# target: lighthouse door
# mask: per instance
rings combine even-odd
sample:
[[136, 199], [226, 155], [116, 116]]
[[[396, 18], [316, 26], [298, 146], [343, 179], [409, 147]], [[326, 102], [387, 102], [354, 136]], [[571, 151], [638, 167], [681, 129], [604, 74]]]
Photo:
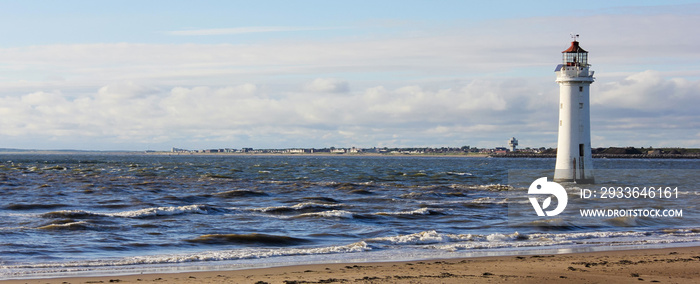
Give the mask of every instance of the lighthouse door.
[[585, 170], [584, 159], [584, 144], [579, 144], [579, 156], [580, 166], [579, 164], [580, 175], [579, 175], [582, 180], [585, 180], [586, 178], [584, 168]]

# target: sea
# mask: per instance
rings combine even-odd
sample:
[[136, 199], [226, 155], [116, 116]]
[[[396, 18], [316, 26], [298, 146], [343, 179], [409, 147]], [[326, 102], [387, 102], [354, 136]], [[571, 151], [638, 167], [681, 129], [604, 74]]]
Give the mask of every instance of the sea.
[[[664, 159], [594, 159], [594, 167], [608, 172], [596, 177], [597, 183], [623, 189], [628, 181], [641, 180], [657, 192], [652, 199], [645, 190], [646, 198], [602, 198], [598, 187], [595, 200], [582, 184], [562, 183], [572, 204], [586, 192], [590, 196], [583, 204], [605, 203], [608, 208], [627, 208], [640, 202], [650, 209], [676, 208], [682, 210], [682, 216], [664, 218], [627, 213], [593, 219], [580, 217], [577, 209], [559, 216], [538, 217], [526, 195], [530, 183], [512, 180], [513, 172], [531, 172], [551, 178], [555, 162], [553, 158], [504, 158], [431, 156], [309, 155], [224, 155], [34, 154], [0, 154], [0, 279], [225, 270], [313, 263], [343, 263], [572, 252], [694, 246], [700, 245], [700, 160]], [[514, 219], [513, 210], [526, 207], [516, 215], [527, 219]], [[654, 179], [645, 178], [645, 173], [656, 174]]]

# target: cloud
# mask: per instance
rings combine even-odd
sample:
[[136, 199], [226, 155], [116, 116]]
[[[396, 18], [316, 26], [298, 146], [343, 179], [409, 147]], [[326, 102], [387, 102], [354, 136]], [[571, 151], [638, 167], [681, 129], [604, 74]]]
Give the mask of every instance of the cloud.
[[274, 26], [268, 27], [242, 27], [230, 28], [208, 29], [179, 30], [165, 32], [169, 35], [182, 36], [201, 36], [224, 35], [230, 35], [254, 33], [283, 32], [313, 31], [334, 29], [335, 28], [321, 27], [296, 27]]
[[[572, 29], [581, 34], [582, 46], [589, 51], [597, 79], [592, 88], [593, 142], [623, 145], [674, 143], [692, 144], [700, 128], [697, 115], [700, 56], [695, 50], [700, 41], [688, 32], [700, 18], [693, 14], [614, 15], [574, 17], [547, 17], [489, 21], [444, 27], [425, 27], [405, 33], [326, 38], [273, 40], [243, 44], [150, 44], [128, 43], [58, 44], [0, 49], [0, 136], [5, 141], [22, 141], [21, 136], [38, 141], [66, 141], [66, 145], [87, 141], [89, 148], [144, 149], [144, 145], [189, 147], [269, 147], [384, 146], [505, 145], [505, 139], [515, 135], [524, 146], [555, 146], [558, 92], [552, 69], [561, 59], [560, 52], [568, 46], [568, 34]], [[172, 31], [171, 35], [205, 35], [312, 30], [304, 27], [252, 27], [248, 28]], [[639, 136], [649, 129], [670, 135], [649, 138]], [[50, 143], [39, 146], [53, 149]]]
[[660, 72], [651, 70], [641, 72], [632, 74], [619, 81], [610, 82], [604, 83], [596, 89], [602, 93], [592, 97], [592, 104], [609, 109], [623, 109], [657, 113], [658, 114], [672, 112], [676, 114], [682, 114], [697, 113], [695, 106], [700, 105], [700, 81], [693, 81], [683, 78], [665, 78]]
[[[505, 140], [512, 136], [518, 137], [524, 146], [554, 146], [556, 139], [557, 105], [558, 95], [556, 83], [542, 89], [539, 82], [522, 79], [476, 79], [448, 88], [437, 88], [415, 85], [392, 88], [376, 86], [337, 95], [311, 90], [270, 92], [267, 86], [247, 83], [222, 87], [176, 87], [168, 89], [154, 88], [127, 81], [104, 86], [80, 96], [69, 96], [61, 92], [33, 92], [19, 97], [9, 96], [0, 97], [0, 125], [3, 137], [32, 136], [48, 140], [93, 139], [97, 141], [108, 141], [111, 149], [120, 149], [119, 145], [158, 145], [163, 149], [207, 144], [216, 147], [237, 147], [418, 146], [505, 145]], [[648, 71], [632, 75], [619, 81], [604, 83], [592, 91], [592, 114], [594, 145], [607, 141], [626, 141], [614, 143], [641, 143], [646, 146], [659, 144], [653, 142], [664, 137], [647, 137], [650, 129], [657, 133], [672, 133], [684, 141], [696, 141], [697, 137], [685, 137], [698, 131], [700, 118], [692, 108], [697, 105], [700, 82], [675, 78], [665, 79], [657, 72]], [[320, 86], [328, 86], [328, 82], [350, 83], [339, 79], [315, 81]], [[326, 91], [336, 88], [320, 88]]]
[[[44, 85], [61, 87], [75, 85], [99, 87], [111, 82], [132, 81], [158, 86], [221, 86], [249, 82], [272, 83], [292, 76], [310, 81], [320, 78], [353, 78], [354, 87], [376, 85], [396, 87], [436, 80], [492, 77], [551, 76], [552, 69], [560, 60], [559, 52], [567, 47], [570, 29], [581, 28], [582, 45], [591, 52], [591, 61], [600, 77], [643, 70], [658, 70], [662, 72], [674, 72], [676, 76], [697, 76], [699, 71], [688, 66], [700, 66], [700, 55], [694, 50], [700, 43], [700, 38], [687, 36], [692, 26], [700, 20], [698, 15], [602, 15], [575, 18], [555, 17], [516, 19], [469, 23], [449, 27], [422, 27], [415, 31], [388, 35], [270, 40], [245, 44], [151, 44], [129, 43], [55, 44], [18, 48], [0, 48], [0, 92], [10, 88], [20, 88], [28, 92], [42, 90]], [[238, 28], [239, 32], [304, 29], [308, 28], [256, 27]], [[63, 78], [62, 82], [43, 78]], [[588, 23], [581, 27], [569, 23]]]
[[684, 78], [667, 78], [657, 71], [648, 70], [630, 75], [617, 81], [607, 82], [593, 85], [591, 98], [592, 128], [600, 138], [601, 142], [608, 141], [605, 145], [613, 144], [622, 146], [626, 145], [651, 146], [696, 147], [698, 140], [690, 135], [700, 130], [700, 113], [696, 110], [700, 102], [700, 80], [691, 80]]
[[[349, 140], [365, 147], [396, 140], [407, 145], [413, 143], [430, 143], [414, 137], [431, 133], [430, 140], [441, 141], [433, 134], [468, 130], [471, 124], [488, 124], [494, 127], [509, 122], [499, 115], [514, 108], [504, 101], [517, 98], [522, 95], [506, 86], [491, 82], [475, 82], [458, 89], [427, 90], [417, 86], [409, 86], [393, 89], [378, 86], [340, 96], [329, 96], [324, 92], [310, 91], [267, 94], [264, 87], [248, 84], [216, 88], [208, 87], [176, 87], [166, 91], [142, 86], [128, 82], [101, 87], [93, 93], [72, 98], [61, 93], [30, 93], [17, 99], [11, 96], [0, 97], [0, 118], [0, 127], [7, 130], [3, 134], [8, 136], [27, 135], [43, 135], [53, 139], [64, 137], [111, 137], [113, 144], [140, 142], [145, 143], [155, 140], [173, 144], [189, 144], [201, 140], [237, 142], [249, 140], [263, 145], [280, 146], [283, 141], [314, 141], [322, 146], [326, 144], [342, 145]], [[481, 92], [490, 86], [498, 89], [485, 94]], [[275, 141], [260, 141], [264, 137], [274, 137]], [[330, 80], [334, 82], [346, 82], [341, 80]]]
[[305, 85], [305, 90], [312, 92], [338, 93], [344, 93], [349, 91], [349, 86], [347, 81], [337, 79], [329, 78], [318, 78]]

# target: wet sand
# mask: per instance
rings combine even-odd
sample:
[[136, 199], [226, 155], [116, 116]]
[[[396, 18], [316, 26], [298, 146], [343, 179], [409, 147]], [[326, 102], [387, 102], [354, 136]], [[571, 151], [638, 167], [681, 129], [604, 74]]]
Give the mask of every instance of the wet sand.
[[0, 283], [181, 283], [330, 283], [550, 283], [555, 282], [578, 283], [700, 283], [700, 247], [633, 250], [547, 255], [488, 257], [397, 262], [334, 264], [322, 264], [239, 270], [118, 276], [9, 280]]

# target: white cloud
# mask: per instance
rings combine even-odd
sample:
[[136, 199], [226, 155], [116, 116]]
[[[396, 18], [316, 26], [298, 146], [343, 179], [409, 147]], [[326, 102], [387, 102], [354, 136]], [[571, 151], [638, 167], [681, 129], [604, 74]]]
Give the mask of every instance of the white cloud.
[[602, 93], [592, 97], [592, 103], [608, 109], [624, 109], [662, 113], [671, 111], [677, 114], [686, 113], [697, 113], [696, 105], [700, 105], [700, 81], [692, 81], [682, 78], [673, 78], [667, 79], [658, 71], [647, 70], [642, 72], [632, 74], [621, 80], [602, 84], [597, 89]]
[[[43, 137], [48, 140], [93, 139], [100, 141], [108, 139], [112, 149], [125, 145], [137, 144], [158, 145], [162, 147], [210, 144], [233, 147], [413, 146], [477, 145], [486, 146], [501, 145], [510, 136], [519, 137], [527, 146], [555, 146], [558, 96], [554, 82], [545, 90], [541, 90], [538, 84], [524, 79], [505, 82], [499, 79], [477, 79], [450, 88], [434, 89], [413, 85], [391, 89], [378, 86], [336, 95], [313, 91], [268, 93], [268, 87], [248, 83], [224, 87], [177, 87], [167, 90], [157, 89], [128, 82], [104, 86], [89, 94], [72, 97], [59, 92], [34, 92], [19, 97], [9, 96], [0, 97], [0, 127], [6, 137], [26, 136]], [[696, 137], [685, 137], [681, 130], [697, 134], [699, 117], [693, 109], [699, 102], [700, 82], [674, 78], [666, 79], [655, 72], [642, 72], [619, 81], [603, 83], [592, 91], [593, 129], [594, 145], [599, 142], [650, 146], [664, 137], [648, 137], [648, 131], [680, 135], [677, 140], [695, 141]]]
[[[447, 130], [468, 131], [468, 125], [475, 123], [489, 123], [495, 128], [504, 123], [501, 115], [506, 110], [505, 97], [515, 98], [522, 96], [501, 86], [493, 93], [502, 93], [504, 97], [493, 95], [482, 96], [483, 86], [493, 84], [484, 82], [470, 84], [457, 90], [443, 89], [432, 91], [416, 86], [407, 86], [392, 90], [379, 86], [341, 96], [331, 96], [321, 92], [284, 92], [269, 96], [259, 86], [248, 84], [220, 88], [202, 87], [178, 87], [163, 91], [126, 82], [102, 87], [92, 94], [71, 98], [60, 93], [33, 93], [25, 95], [18, 100], [10, 96], [0, 97], [0, 104], [11, 107], [0, 108], [0, 116], [18, 118], [0, 120], [0, 127], [17, 132], [6, 131], [3, 135], [43, 135], [55, 139], [63, 137], [90, 137], [101, 136], [112, 137], [115, 144], [160, 140], [164, 143], [192, 143], [196, 140], [228, 141], [236, 144], [243, 136], [252, 138], [257, 143], [266, 143], [271, 146], [281, 146], [279, 141], [306, 141], [312, 143], [342, 145], [348, 139], [361, 146], [372, 146], [387, 139], [404, 143], [430, 143], [412, 136], [438, 133], [432, 130], [440, 126], [444, 134]], [[260, 137], [276, 137], [277, 141], [259, 141]], [[441, 139], [432, 135], [431, 139]]]
[[700, 102], [700, 80], [690, 80], [683, 78], [666, 78], [660, 72], [649, 70], [632, 74], [617, 81], [609, 81], [593, 85], [591, 98], [592, 124], [592, 131], [598, 132], [593, 136], [600, 136], [598, 145], [605, 146], [612, 144], [618, 146], [654, 146], [697, 147], [697, 140], [691, 136], [700, 128], [700, 113], [696, 110]]
[[169, 31], [165, 34], [180, 36], [201, 36], [224, 35], [231, 35], [253, 33], [282, 32], [311, 31], [335, 29], [334, 28], [320, 27], [296, 27], [274, 26], [264, 27], [242, 27], [230, 28], [208, 29], [197, 29], [185, 30]]
[[342, 80], [330, 78], [317, 78], [305, 86], [305, 90], [313, 92], [338, 93], [344, 93], [349, 91], [349, 87], [348, 82]]
[[[591, 61], [598, 72], [598, 76], [608, 76], [614, 72], [654, 69], [664, 72], [677, 72], [681, 70], [696, 77], [699, 71], [687, 66], [700, 65], [700, 55], [694, 50], [700, 43], [700, 39], [686, 35], [700, 18], [693, 15], [605, 15], [576, 18], [534, 18], [471, 23], [445, 29], [430, 28], [407, 35], [400, 34], [378, 37], [339, 37], [328, 39], [270, 41], [250, 44], [166, 44], [108, 43], [33, 46], [24, 48], [0, 48], [0, 61], [4, 64], [0, 69], [0, 90], [9, 87], [34, 87], [49, 84], [62, 86], [76, 84], [98, 87], [112, 82], [129, 80], [157, 86], [200, 85], [220, 86], [249, 82], [265, 82], [269, 80], [279, 80], [281, 76], [293, 76], [310, 81], [320, 78], [353, 78], [353, 82], [360, 80], [396, 87], [437, 79], [470, 78], [489, 76], [548, 76], [560, 59], [559, 52], [567, 47], [569, 30], [582, 28], [582, 45], [591, 52]], [[66, 81], [46, 80], [44, 78], [62, 78]], [[34, 84], [19, 83], [21, 79]], [[586, 23], [586, 25], [575, 25], [570, 23]]]
[[[700, 128], [694, 107], [698, 105], [700, 55], [695, 51], [700, 39], [686, 35], [699, 19], [697, 15], [646, 15], [606, 15], [574, 18], [533, 18], [471, 23], [445, 29], [429, 28], [408, 34], [305, 40], [290, 40], [243, 44], [63, 44], [0, 49], [0, 136], [4, 138], [33, 137], [65, 141], [94, 140], [92, 148], [122, 148], [156, 144], [163, 149], [173, 146], [317, 147], [322, 146], [377, 146], [462, 145], [497, 146], [513, 135], [530, 146], [555, 146], [558, 94], [552, 70], [560, 60], [560, 51], [568, 47], [568, 32], [578, 29], [584, 49], [588, 49], [598, 78], [592, 90], [593, 136], [607, 143], [631, 144], [641, 140], [636, 134], [651, 126], [657, 129], [684, 129], [693, 134]], [[301, 30], [305, 28], [257, 27], [250, 28], [174, 31], [170, 34], [203, 35]], [[656, 137], [644, 140], [646, 144], [698, 140], [680, 132], [669, 132], [677, 137]]]

